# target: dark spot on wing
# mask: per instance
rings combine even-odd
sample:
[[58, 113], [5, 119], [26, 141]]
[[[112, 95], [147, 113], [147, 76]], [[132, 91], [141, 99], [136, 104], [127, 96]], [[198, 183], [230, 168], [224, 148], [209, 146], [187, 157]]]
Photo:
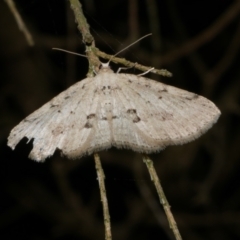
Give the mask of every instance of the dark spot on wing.
[[93, 112], [91, 115], [90, 113], [87, 117], [87, 119], [92, 119], [96, 116]]
[[71, 97], [69, 96], [64, 97], [65, 100]]
[[58, 113], [61, 113], [61, 110], [58, 110]]
[[50, 108], [57, 107], [59, 105], [55, 104], [57, 105], [52, 104], [51, 103]]
[[191, 97], [185, 97], [185, 99], [190, 100], [196, 99], [200, 96], [196, 94], [195, 94]]
[[88, 122], [87, 122], [84, 127], [87, 128], [92, 128], [94, 126]]
[[128, 113], [130, 118], [133, 122], [134, 123], [136, 123], [140, 121], [141, 120], [139, 116], [137, 114], [137, 110], [135, 109], [128, 109], [127, 112]]
[[86, 88], [85, 87], [85, 84], [83, 84], [82, 89]]
[[128, 108], [127, 113], [132, 114], [136, 114], [136, 109], [129, 109]]
[[165, 121], [169, 121], [173, 120], [173, 114], [172, 113], [164, 112], [160, 115], [160, 120]]
[[134, 123], [136, 123], [140, 121], [141, 120], [140, 117], [136, 116], [133, 120]]
[[31, 119], [24, 119], [23, 122], [33, 122], [33, 121], [37, 120], [37, 118], [33, 118]]
[[56, 128], [52, 130], [52, 134], [55, 136], [58, 136], [59, 134], [63, 134], [64, 130], [63, 131], [63, 126], [57, 126]]
[[84, 127], [87, 128], [92, 128], [93, 126], [94, 119], [96, 116], [96, 114], [92, 113], [88, 115], [87, 115], [86, 119], [87, 117], [87, 121]]
[[162, 99], [162, 96], [159, 96], [158, 99]]
[[167, 89], [163, 88], [165, 89], [159, 90], [158, 89], [158, 93], [164, 92], [168, 92]]

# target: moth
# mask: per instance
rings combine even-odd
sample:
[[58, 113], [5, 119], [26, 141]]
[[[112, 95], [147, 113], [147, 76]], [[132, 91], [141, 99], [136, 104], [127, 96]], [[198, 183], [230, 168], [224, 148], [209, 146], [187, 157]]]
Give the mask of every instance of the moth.
[[37, 161], [43, 161], [48, 157], [52, 156], [57, 149], [61, 151], [63, 155], [74, 159], [113, 147], [131, 149], [134, 151], [142, 153], [150, 153], [157, 152], [170, 145], [175, 145], [187, 143], [199, 137], [216, 123], [220, 115], [220, 110], [209, 100], [199, 95], [140, 76], [130, 74], [118, 73], [114, 73], [107, 64], [103, 64], [96, 76], [83, 79], [58, 95], [23, 120], [16, 126], [12, 130], [8, 138], [8, 146], [10, 146], [13, 150], [22, 138], [27, 137], [29, 141], [33, 139], [33, 148], [28, 157]]

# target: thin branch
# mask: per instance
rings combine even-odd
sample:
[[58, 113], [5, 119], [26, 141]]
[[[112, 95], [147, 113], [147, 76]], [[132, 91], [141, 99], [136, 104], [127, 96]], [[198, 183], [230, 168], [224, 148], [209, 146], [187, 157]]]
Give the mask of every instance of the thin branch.
[[74, 13], [75, 19], [76, 22], [79, 30], [82, 35], [83, 43], [85, 44], [86, 48], [86, 53], [89, 63], [89, 69], [88, 76], [93, 76], [94, 74], [94, 72], [98, 71], [99, 67], [101, 64], [101, 63], [98, 58], [91, 49], [95, 47], [95, 42], [93, 37], [90, 32], [89, 26], [85, 17], [82, 10], [82, 6], [79, 0], [69, 0], [70, 4], [71, 7]]
[[74, 13], [75, 18], [77, 25], [78, 28], [83, 37], [83, 40], [84, 44], [89, 45], [91, 45], [94, 41], [94, 39], [90, 32], [89, 24], [88, 24], [86, 19], [84, 15], [82, 10], [82, 6], [79, 0], [68, 0], [70, 1], [70, 5]]
[[[166, 219], [164, 213], [160, 208], [158, 202], [155, 198], [155, 197], [149, 187], [146, 183], [145, 181], [136, 181], [138, 188], [142, 197], [146, 203], [148, 207], [151, 211], [153, 215], [157, 221], [161, 228], [163, 228], [163, 229], [165, 233], [168, 237], [170, 239], [174, 239], [174, 237], [172, 234], [171, 229], [170, 231], [168, 227], [167, 229]], [[135, 179], [141, 179], [143, 178], [142, 173], [142, 165], [140, 165], [138, 159], [134, 159], [134, 169]], [[141, 156], [140, 154], [136, 154], [136, 156]]]
[[[88, 58], [89, 62], [89, 69], [88, 76], [93, 76], [94, 72], [97, 72], [101, 63], [97, 57], [101, 57], [105, 59], [111, 60], [116, 63], [125, 65], [127, 67], [134, 67], [142, 71], [147, 71], [153, 67], [149, 67], [143, 66], [137, 63], [133, 63], [125, 59], [119, 58], [114, 57], [103, 52], [96, 48], [95, 45], [94, 39], [90, 32], [89, 27], [89, 26], [85, 17], [82, 10], [82, 6], [79, 1], [80, 0], [69, 0], [70, 2], [71, 7], [74, 13], [76, 22], [77, 22], [79, 31], [82, 33], [83, 37], [83, 42], [85, 43], [86, 47], [86, 54]], [[155, 73], [164, 76], [171, 77], [172, 75], [170, 72], [164, 69], [160, 70], [155, 69], [150, 72]]]
[[170, 209], [170, 206], [165, 195], [161, 185], [152, 161], [147, 155], [143, 155], [143, 160], [147, 167], [152, 181], [153, 181], [157, 191], [160, 201], [160, 202], [162, 205], [166, 214], [169, 224], [169, 225], [173, 232], [176, 239], [177, 240], [182, 240], [181, 236], [174, 218]]
[[13, 0], [5, 0], [5, 1], [10, 9], [13, 15], [14, 16], [17, 23], [20, 31], [22, 31], [29, 45], [29, 46], [33, 46], [34, 44], [34, 42], [32, 36], [28, 30], [21, 17], [21, 16], [18, 11]]
[[[118, 63], [116, 64], [121, 64], [125, 66], [130, 68], [133, 67], [144, 72], [150, 70], [148, 69], [152, 69], [152, 67], [146, 66], [136, 63], [131, 62], [127, 60], [124, 58], [113, 57], [113, 55], [106, 54], [106, 53], [101, 51], [97, 48], [94, 48], [93, 50], [97, 56], [98, 56], [105, 59], [110, 60], [113, 62]], [[172, 73], [165, 69], [154, 69], [150, 72], [153, 73], [167, 77], [172, 77]]]
[[109, 215], [108, 203], [104, 181], [105, 177], [101, 164], [100, 159], [98, 154], [94, 154], [95, 163], [98, 179], [100, 190], [101, 199], [103, 206], [104, 223], [105, 227], [105, 238], [106, 240], [110, 240], [112, 239], [111, 230], [110, 213]]

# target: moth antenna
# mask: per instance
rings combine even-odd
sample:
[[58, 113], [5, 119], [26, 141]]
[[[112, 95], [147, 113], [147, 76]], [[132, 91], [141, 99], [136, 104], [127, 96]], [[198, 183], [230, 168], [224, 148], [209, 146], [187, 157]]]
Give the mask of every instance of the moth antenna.
[[56, 50], [68, 53], [79, 56], [86, 57], [85, 55], [76, 53], [71, 51], [66, 50], [58, 48], [52, 48], [52, 50]]
[[[145, 38], [153, 34], [151, 33], [149, 34], [148, 34], [140, 38], [126, 47], [121, 50], [112, 56], [108, 62], [104, 64], [105, 63], [101, 63], [103, 67], [108, 67], [110, 62], [111, 62], [111, 59], [116, 56], [120, 53], [124, 51], [133, 45]], [[79, 56], [86, 57], [85, 55], [80, 54], [70, 51], [59, 48], [52, 48], [52, 50], [56, 50], [68, 53]]]
[[145, 38], [153, 34], [151, 33], [148, 34], [140, 38], [126, 47], [121, 50], [115, 54], [111, 57], [107, 64], [109, 64], [112, 58], [116, 56], [120, 53], [124, 51], [133, 45]]

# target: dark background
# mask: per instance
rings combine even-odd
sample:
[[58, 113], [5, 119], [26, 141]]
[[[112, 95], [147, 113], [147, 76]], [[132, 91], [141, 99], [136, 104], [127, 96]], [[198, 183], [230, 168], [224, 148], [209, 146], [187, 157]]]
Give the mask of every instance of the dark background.
[[[215, 103], [220, 109], [222, 114], [218, 122], [203, 136], [194, 142], [181, 146], [170, 147], [160, 153], [151, 155], [183, 238], [194, 240], [209, 239], [240, 239], [240, 190], [239, 186], [240, 162], [240, 57], [239, 53], [240, 41], [240, 1], [220, 0], [205, 1], [197, 0], [147, 0], [143, 1], [131, 0], [86, 0], [82, 2], [85, 15], [90, 25], [98, 47], [111, 55], [151, 31], [152, 35], [119, 55], [132, 61], [157, 68], [166, 68], [174, 74], [173, 78], [161, 78], [163, 82], [203, 95]], [[87, 157], [74, 161], [62, 158], [58, 152], [43, 164], [29, 160], [28, 155], [32, 147], [24, 138], [14, 151], [7, 147], [7, 138], [11, 129], [30, 113], [78, 80], [85, 78], [89, 65], [85, 58], [51, 50], [52, 47], [59, 47], [84, 54], [84, 46], [74, 20], [73, 14], [68, 1], [50, 0], [17, 0], [16, 6], [35, 42], [33, 48], [28, 45], [5, 1], [0, 1], [0, 107], [1, 111], [0, 118], [0, 236], [2, 240], [12, 239], [37, 240], [105, 239], [100, 198], [93, 157]], [[106, 177], [106, 185], [114, 239], [174, 239], [158, 200], [155, 190], [140, 156], [130, 151], [111, 149], [100, 154]], [[133, 74], [139, 73], [135, 68], [126, 71]], [[157, 80], [161, 79], [156, 75], [147, 75]], [[115, 70], [120, 66], [112, 65]]]

